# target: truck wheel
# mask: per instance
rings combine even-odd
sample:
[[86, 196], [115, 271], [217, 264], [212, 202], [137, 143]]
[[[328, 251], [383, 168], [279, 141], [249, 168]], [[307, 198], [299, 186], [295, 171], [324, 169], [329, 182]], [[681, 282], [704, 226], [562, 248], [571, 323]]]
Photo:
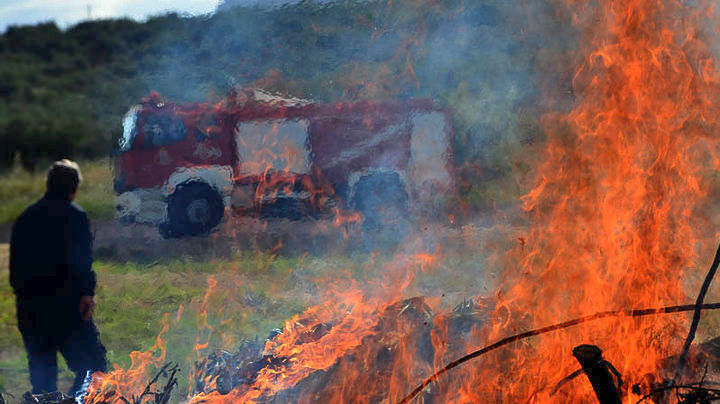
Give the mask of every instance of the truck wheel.
[[207, 234], [221, 222], [224, 211], [223, 201], [219, 193], [207, 184], [198, 182], [187, 182], [177, 186], [176, 190], [168, 199], [168, 221], [165, 226], [161, 227], [161, 231], [165, 237], [180, 237], [184, 235], [194, 236]]
[[408, 196], [402, 179], [397, 173], [387, 172], [379, 172], [362, 177], [355, 185], [351, 202], [351, 206], [363, 215], [364, 219], [362, 226], [364, 244], [368, 250], [381, 250], [392, 251], [404, 240], [410, 229], [409, 207]]

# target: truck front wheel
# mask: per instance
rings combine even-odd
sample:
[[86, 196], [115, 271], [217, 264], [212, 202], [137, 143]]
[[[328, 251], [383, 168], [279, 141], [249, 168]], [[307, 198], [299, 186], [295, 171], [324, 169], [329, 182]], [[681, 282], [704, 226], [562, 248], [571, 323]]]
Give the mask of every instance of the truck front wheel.
[[198, 182], [187, 182], [177, 186], [175, 192], [168, 197], [168, 222], [161, 227], [161, 231], [165, 237], [180, 237], [186, 235], [195, 236], [207, 234], [221, 222], [224, 211], [223, 199], [218, 192], [207, 184]]

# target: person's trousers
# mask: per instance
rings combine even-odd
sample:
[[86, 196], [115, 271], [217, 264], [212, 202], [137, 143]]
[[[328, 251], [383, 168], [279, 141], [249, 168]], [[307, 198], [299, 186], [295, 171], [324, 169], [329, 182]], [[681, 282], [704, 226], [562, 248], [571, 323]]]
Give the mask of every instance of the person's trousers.
[[41, 334], [30, 330], [21, 330], [28, 358], [30, 374], [30, 379], [33, 389], [33, 394], [37, 394], [57, 391], [57, 351], [62, 354], [68, 366], [76, 375], [73, 385], [69, 392], [71, 396], [80, 388], [88, 371], [94, 372], [98, 371], [107, 372], [106, 351], [99, 339], [99, 333], [93, 322], [85, 322], [71, 330], [56, 330], [52, 333], [46, 332]]

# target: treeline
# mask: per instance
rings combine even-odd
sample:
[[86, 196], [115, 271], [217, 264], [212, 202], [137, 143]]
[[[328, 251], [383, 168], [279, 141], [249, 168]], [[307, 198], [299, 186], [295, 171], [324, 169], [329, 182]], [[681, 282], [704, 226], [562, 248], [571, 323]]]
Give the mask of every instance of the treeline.
[[37, 162], [62, 156], [85, 157], [93, 158], [111, 151], [113, 139], [118, 136], [120, 129], [118, 118], [138, 96], [145, 91], [138, 83], [138, 69], [133, 59], [133, 49], [139, 49], [151, 35], [151, 30], [143, 24], [127, 20], [106, 20], [79, 24], [63, 32], [53, 23], [45, 23], [32, 26], [10, 27], [0, 39], [0, 166], [12, 164], [14, 157], [19, 157], [25, 168], [32, 169]]
[[568, 75], [567, 61], [557, 57], [570, 45], [556, 38], [570, 38], [568, 25], [554, 22], [556, 11], [544, 2], [439, 0], [433, 2], [376, 0], [323, 2], [306, 1], [272, 9], [223, 6], [214, 15], [193, 17], [170, 14], [154, 17], [143, 23], [125, 19], [82, 22], [63, 31], [52, 23], [10, 28], [0, 37], [0, 166], [8, 166], [18, 155], [23, 165], [30, 168], [38, 161], [59, 156], [92, 157], [110, 154], [121, 131], [121, 119], [126, 110], [150, 91], [157, 91], [169, 100], [179, 102], [216, 101], [234, 86], [251, 86], [325, 102], [414, 97], [431, 97], [452, 112], [456, 143], [454, 160], [460, 171], [470, 169], [489, 177], [517, 168], [513, 154], [539, 137], [537, 122], [542, 112], [539, 93], [543, 80], [561, 80]]

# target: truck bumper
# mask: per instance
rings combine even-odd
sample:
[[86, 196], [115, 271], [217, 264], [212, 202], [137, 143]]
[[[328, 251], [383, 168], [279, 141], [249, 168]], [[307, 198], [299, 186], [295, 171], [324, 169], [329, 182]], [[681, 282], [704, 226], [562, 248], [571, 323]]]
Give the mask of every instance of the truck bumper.
[[167, 221], [167, 199], [163, 192], [159, 189], [155, 190], [144, 190], [137, 190], [124, 192], [116, 196], [116, 213], [118, 220], [128, 223], [142, 223], [158, 225]]

